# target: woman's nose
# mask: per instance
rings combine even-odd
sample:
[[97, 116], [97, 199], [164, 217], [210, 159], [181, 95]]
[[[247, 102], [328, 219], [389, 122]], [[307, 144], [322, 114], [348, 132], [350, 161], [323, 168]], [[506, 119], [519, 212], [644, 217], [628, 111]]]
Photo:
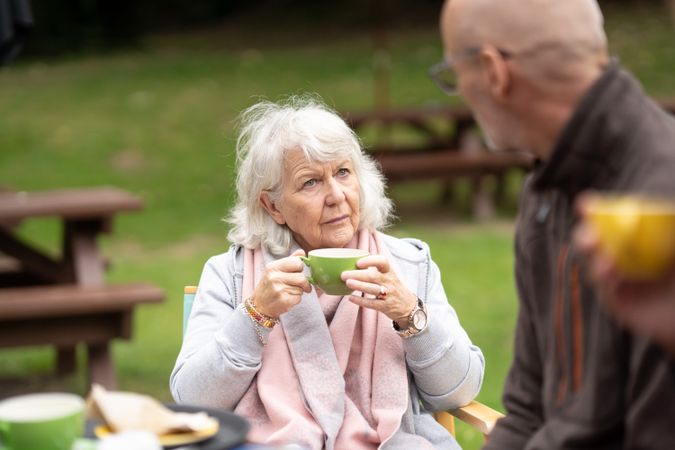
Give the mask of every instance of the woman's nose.
[[335, 180], [336, 179], [331, 179], [328, 184], [329, 190], [326, 197], [326, 203], [330, 205], [331, 204], [335, 204], [341, 202], [345, 200], [345, 196], [342, 185]]

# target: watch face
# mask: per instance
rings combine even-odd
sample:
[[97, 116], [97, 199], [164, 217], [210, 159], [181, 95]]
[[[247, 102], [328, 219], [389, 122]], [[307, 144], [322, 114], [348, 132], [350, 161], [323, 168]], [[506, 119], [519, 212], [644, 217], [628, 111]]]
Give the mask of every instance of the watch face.
[[412, 319], [412, 324], [415, 329], [420, 330], [424, 329], [426, 327], [427, 321], [427, 316], [425, 312], [420, 309], [414, 312]]

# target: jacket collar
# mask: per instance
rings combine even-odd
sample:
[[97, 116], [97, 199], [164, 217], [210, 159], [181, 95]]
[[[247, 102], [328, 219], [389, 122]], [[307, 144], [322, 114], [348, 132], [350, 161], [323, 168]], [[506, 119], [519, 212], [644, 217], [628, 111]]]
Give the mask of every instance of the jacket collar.
[[637, 125], [641, 108], [640, 103], [644, 95], [639, 82], [620, 67], [618, 61], [613, 60], [600, 77], [583, 97], [577, 108], [562, 133], [552, 153], [549, 161], [542, 164], [534, 171], [534, 190], [561, 189], [573, 196], [580, 191], [599, 185], [622, 166], [628, 154], [628, 143]]

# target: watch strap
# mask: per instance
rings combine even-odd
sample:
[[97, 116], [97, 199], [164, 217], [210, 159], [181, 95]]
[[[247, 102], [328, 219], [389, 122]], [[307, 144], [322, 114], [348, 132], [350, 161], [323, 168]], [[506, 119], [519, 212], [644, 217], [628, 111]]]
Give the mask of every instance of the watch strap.
[[417, 302], [411, 311], [408, 316], [408, 328], [402, 329], [396, 321], [392, 321], [393, 328], [400, 336], [404, 338], [408, 338], [415, 335], [421, 333], [426, 327], [426, 323], [424, 328], [418, 329], [414, 326], [414, 322], [413, 320], [414, 316], [417, 311], [422, 310], [426, 316], [426, 306], [421, 299], [417, 298]]

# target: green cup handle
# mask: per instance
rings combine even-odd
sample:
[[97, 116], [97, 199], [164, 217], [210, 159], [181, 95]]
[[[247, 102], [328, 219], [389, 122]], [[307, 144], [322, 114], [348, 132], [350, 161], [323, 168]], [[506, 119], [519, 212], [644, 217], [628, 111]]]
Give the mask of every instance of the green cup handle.
[[[299, 256], [299, 257], [303, 262], [305, 265], [309, 267], [309, 258], [308, 258], [304, 256]], [[312, 285], [314, 285], [316, 284], [313, 279], [312, 276], [308, 276], [307, 278], [308, 282]], [[2, 450], [1, 448], [0, 450]]]

